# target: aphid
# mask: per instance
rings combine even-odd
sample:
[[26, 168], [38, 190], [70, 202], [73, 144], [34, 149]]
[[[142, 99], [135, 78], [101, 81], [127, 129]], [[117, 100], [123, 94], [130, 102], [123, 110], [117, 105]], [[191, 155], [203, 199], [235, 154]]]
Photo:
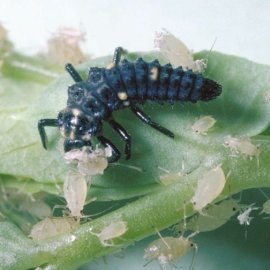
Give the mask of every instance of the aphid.
[[166, 172], [158, 177], [158, 182], [165, 186], [167, 186], [177, 182], [184, 177], [184, 175], [183, 173], [179, 171], [180, 172], [172, 172], [161, 167], [159, 167], [157, 168], [164, 172]]
[[225, 185], [226, 179], [226, 178], [222, 169], [219, 165], [204, 174], [198, 181], [196, 190], [194, 195], [191, 201], [193, 204], [194, 209], [200, 212], [205, 206], [213, 201], [222, 191]]
[[166, 174], [160, 175], [158, 181], [159, 179], [159, 181], [162, 185], [167, 186], [177, 182], [183, 178], [183, 174], [180, 172], [169, 172]]
[[221, 203], [208, 206], [203, 211], [203, 215], [199, 214], [197, 214], [189, 219], [184, 225], [182, 224], [179, 225], [178, 231], [182, 231], [183, 229], [190, 230], [196, 232], [201, 232], [212, 231], [222, 226], [223, 225], [233, 217], [236, 213], [240, 211], [240, 206], [238, 202], [237, 201], [232, 199], [227, 199], [229, 200], [223, 200]]
[[80, 46], [80, 42], [84, 41], [84, 34], [81, 30], [69, 27], [63, 27], [59, 29], [58, 33], [54, 34], [48, 41], [48, 48], [47, 57], [51, 60], [60, 64], [63, 64], [69, 61], [75, 64], [78, 64], [89, 59], [89, 56], [85, 55], [83, 51], [81, 50]]
[[155, 42], [155, 46], [159, 48], [161, 53], [172, 65], [174, 67], [182, 66], [184, 70], [185, 69], [190, 69], [194, 71], [194, 72], [198, 72], [202, 73], [206, 68], [206, 61], [202, 59], [203, 60], [196, 60], [194, 61], [192, 53], [184, 43], [165, 29], [164, 28], [162, 32], [157, 32], [156, 35]]
[[56, 236], [62, 234], [67, 233], [78, 227], [79, 224], [80, 223], [73, 218], [69, 217], [48, 217], [34, 225], [29, 236], [33, 239], [36, 240], [42, 240]]
[[87, 184], [85, 179], [84, 176], [78, 173], [73, 172], [69, 172], [66, 177], [64, 184], [64, 196], [67, 202], [67, 207], [69, 208], [71, 216], [76, 217], [82, 217], [81, 212], [83, 209], [85, 202], [87, 194]]
[[257, 159], [258, 160], [260, 152], [260, 151], [259, 147], [255, 145], [250, 142], [249, 138], [241, 138], [231, 137], [230, 135], [226, 137], [224, 141], [224, 145], [225, 147], [229, 147], [235, 154], [241, 154], [247, 156], [251, 158], [255, 156]]
[[111, 147], [112, 151], [112, 156], [110, 162], [116, 162], [120, 157], [120, 152], [112, 142], [103, 135], [102, 128], [102, 122], [106, 121], [125, 142], [125, 156], [128, 160], [131, 155], [131, 137], [128, 133], [113, 117], [113, 112], [120, 109], [129, 108], [142, 121], [170, 138], [175, 138], [172, 132], [155, 122], [140, 109], [136, 104], [143, 104], [148, 100], [156, 101], [162, 103], [166, 101], [173, 103], [177, 101], [189, 101], [195, 103], [198, 101], [208, 101], [213, 99], [220, 95], [222, 90], [220, 85], [214, 81], [203, 77], [201, 73], [195, 73], [190, 70], [184, 71], [182, 67], [173, 69], [170, 63], [162, 67], [157, 60], [149, 63], [140, 58], [133, 63], [126, 60], [120, 60], [123, 49], [119, 46], [115, 51], [113, 59], [113, 64], [111, 68], [100, 68], [96, 67], [90, 68], [88, 78], [84, 81], [71, 64], [66, 64], [66, 69], [76, 83], [68, 88], [68, 94], [67, 107], [63, 110], [59, 112], [57, 119], [42, 119], [38, 121], [38, 128], [43, 146], [46, 150], [47, 146], [47, 142], [45, 130], [45, 126], [58, 127], [65, 140], [64, 147], [65, 152], [85, 146], [91, 146], [91, 139], [94, 135], [102, 145]]
[[266, 201], [265, 202], [262, 207], [263, 208], [261, 213], [266, 213], [264, 214], [270, 215], [270, 199], [269, 199]]
[[[0, 188], [0, 196], [1, 200], [3, 200], [10, 206], [8, 207], [14, 208], [19, 211], [28, 212], [33, 218], [42, 219], [51, 215], [51, 211], [52, 212], [50, 207], [47, 203], [43, 201], [43, 197], [42, 194], [38, 194], [34, 196], [31, 194], [26, 194], [22, 192], [20, 191], [22, 190], [17, 190], [10, 188], [6, 188], [4, 184], [2, 183], [1, 183]], [[1, 182], [1, 178], [0, 181]]]
[[185, 170], [184, 162], [182, 160], [182, 166], [181, 171], [171, 171], [159, 166], [158, 165], [158, 169], [165, 173], [159, 175], [158, 182], [163, 185], [166, 186], [179, 182], [181, 180], [183, 180], [186, 175]]
[[250, 225], [250, 223], [253, 218], [254, 217], [250, 217], [250, 213], [254, 210], [260, 209], [257, 207], [253, 207], [254, 204], [249, 205], [251, 206], [246, 207], [246, 209], [240, 213], [237, 217], [238, 220], [240, 225]]
[[32, 201], [28, 200], [24, 200], [24, 201], [20, 203], [20, 210], [27, 211], [33, 216], [39, 218], [37, 219], [42, 219], [51, 215], [51, 209], [48, 204], [41, 200], [36, 200]]
[[112, 222], [98, 233], [91, 232], [92, 234], [97, 236], [103, 246], [114, 246], [114, 245], [111, 240], [119, 237], [125, 234], [128, 229], [127, 222], [126, 222], [122, 220], [117, 220]]
[[97, 148], [94, 151], [91, 147], [87, 147], [85, 146], [80, 149], [73, 149], [70, 151], [65, 153], [64, 155], [64, 159], [65, 159], [67, 163], [76, 163], [78, 168], [79, 173], [83, 175], [90, 175], [90, 176], [99, 174], [103, 174], [104, 170], [108, 167], [108, 162], [107, 157], [109, 157], [112, 155], [111, 150], [111, 148], [107, 147], [105, 149]]
[[259, 190], [267, 200], [265, 202], [262, 207], [262, 212], [261, 210], [260, 214], [265, 214], [270, 215], [270, 199], [263, 190], [259, 188]]
[[216, 121], [213, 117], [209, 116], [205, 116], [201, 118], [194, 123], [191, 128], [196, 133], [204, 135], [207, 135], [208, 130], [213, 127], [216, 122]]
[[194, 250], [194, 254], [192, 264], [193, 267], [194, 263], [194, 257], [197, 251], [197, 245], [190, 240], [190, 239], [194, 234], [186, 238], [182, 236], [178, 237], [163, 237], [159, 234], [160, 238], [152, 242], [145, 250], [144, 255], [144, 259], [149, 260], [147, 261], [152, 262], [154, 260], [158, 261], [162, 269], [166, 269], [166, 265], [173, 262], [177, 261], [179, 258], [183, 257], [186, 253], [192, 249]]

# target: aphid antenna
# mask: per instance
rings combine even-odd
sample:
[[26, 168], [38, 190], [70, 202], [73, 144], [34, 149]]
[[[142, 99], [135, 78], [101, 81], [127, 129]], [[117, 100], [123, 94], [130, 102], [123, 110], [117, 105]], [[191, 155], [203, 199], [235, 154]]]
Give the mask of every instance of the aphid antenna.
[[216, 43], [217, 39], [217, 38], [216, 36], [212, 44], [210, 49], [207, 54], [204, 58], [203, 61], [204, 59], [206, 66], [208, 63], [209, 57], [211, 54]]
[[170, 171], [160, 166], [156, 167], [163, 172], [168, 173], [170, 173]]
[[118, 162], [116, 163], [110, 163], [109, 166], [119, 166], [131, 169], [132, 170], [139, 171], [137, 172], [143, 173], [143, 169], [137, 166], [123, 164]]
[[[265, 199], [268, 200], [270, 199], [268, 195], [260, 188], [258, 188], [258, 189]], [[270, 219], [270, 216], [266, 217], [261, 218], [264, 220]], [[263, 208], [259, 214], [260, 215], [264, 214], [264, 211]]]
[[[63, 212], [63, 213], [65, 216], [68, 212], [69, 214], [69, 212], [66, 205], [54, 205], [52, 209], [52, 216], [54, 216], [54, 214], [55, 210], [60, 209], [64, 209]], [[66, 202], [62, 199], [59, 200], [63, 201], [64, 204]]]
[[160, 233], [156, 227], [155, 230], [158, 235], [164, 244], [166, 245], [168, 249], [171, 249], [170, 245], [167, 243]]
[[24, 191], [26, 186], [26, 181], [21, 187], [16, 190], [16, 192], [14, 192], [14, 195], [24, 194], [28, 199], [29, 197], [31, 201], [35, 201], [35, 200], [32, 194], [25, 193]]
[[260, 191], [260, 192], [267, 200], [270, 199], [268, 195], [267, 197], [267, 194], [260, 188], [257, 189]]

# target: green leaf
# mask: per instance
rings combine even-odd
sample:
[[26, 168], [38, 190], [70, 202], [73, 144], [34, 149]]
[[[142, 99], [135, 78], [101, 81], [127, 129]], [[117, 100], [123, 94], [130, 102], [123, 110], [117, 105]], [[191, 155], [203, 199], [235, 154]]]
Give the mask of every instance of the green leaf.
[[[120, 160], [119, 165], [110, 165], [104, 175], [96, 177], [91, 190], [92, 196], [98, 197], [99, 200], [115, 200], [134, 197], [160, 189], [157, 181], [162, 172], [159, 167], [172, 171], [180, 171], [183, 163], [185, 172], [190, 172], [201, 166], [209, 167], [219, 164], [226, 164], [232, 159], [229, 157], [230, 151], [223, 146], [224, 137], [228, 135], [237, 136], [254, 136], [262, 132], [269, 124], [270, 104], [264, 100], [270, 81], [270, 70], [268, 66], [257, 64], [244, 59], [215, 52], [212, 52], [209, 58], [208, 67], [205, 75], [219, 82], [223, 87], [223, 94], [216, 100], [204, 103], [167, 105], [149, 104], [143, 107], [144, 111], [150, 115], [157, 122], [171, 130], [176, 134], [176, 140], [171, 139], [141, 123], [129, 110], [118, 111], [114, 113], [115, 119], [123, 125], [132, 136], [132, 159], [128, 161]], [[62, 183], [69, 167], [64, 162], [62, 156], [62, 143], [58, 129], [52, 128], [47, 128], [49, 141], [49, 150], [45, 151], [42, 147], [37, 129], [37, 121], [42, 118], [55, 118], [60, 110], [66, 106], [67, 94], [67, 86], [73, 83], [69, 76], [65, 75], [57, 80], [46, 89], [37, 100], [30, 100], [25, 110], [19, 112], [19, 119], [11, 119], [11, 115], [7, 112], [0, 113], [1, 120], [5, 123], [2, 131], [0, 170], [2, 174], [14, 176], [25, 182], [29, 180], [44, 184], [51, 186]], [[192, 133], [191, 127], [198, 118], [203, 115], [212, 115], [217, 121], [216, 125], [207, 136]], [[85, 78], [89, 66], [106, 66], [110, 61], [111, 57], [103, 57], [91, 61], [81, 66], [80, 70]], [[105, 123], [105, 134], [123, 151], [123, 143]], [[16, 96], [14, 93], [3, 98], [9, 102], [3, 101], [7, 110], [14, 107]], [[144, 57], [148, 60], [159, 58], [157, 53], [151, 53]], [[196, 56], [202, 58], [207, 54], [203, 52]], [[257, 164], [255, 159], [247, 164]], [[131, 54], [130, 58], [134, 59], [137, 55]], [[138, 171], [129, 166], [136, 166]], [[230, 169], [231, 163], [228, 167], [227, 173]]]
[[[224, 190], [220, 198], [248, 188], [257, 187], [269, 187], [270, 137], [267, 132], [259, 136], [269, 125], [270, 105], [265, 99], [270, 83], [270, 67], [258, 64], [233, 56], [212, 52], [209, 58], [208, 68], [205, 75], [219, 82], [223, 87], [223, 94], [215, 100], [208, 103], [164, 105], [150, 104], [142, 108], [157, 122], [175, 132], [177, 138], [173, 140], [144, 125], [127, 110], [116, 112], [115, 117], [133, 136], [133, 153], [130, 161], [121, 160], [119, 165], [111, 165], [102, 176], [96, 177], [93, 185], [90, 190], [92, 196], [97, 196], [99, 200], [118, 200], [147, 194], [147, 195], [107, 215], [82, 225], [71, 233], [37, 243], [27, 238], [11, 223], [5, 222], [0, 224], [0, 232], [1, 242], [7, 244], [8, 249], [4, 251], [4, 244], [1, 246], [0, 252], [9, 259], [5, 269], [25, 269], [42, 265], [59, 269], [74, 269], [85, 262], [115, 251], [156, 232], [154, 227], [160, 230], [176, 223], [183, 215], [183, 210], [185, 205], [187, 216], [193, 212], [190, 201], [194, 193], [194, 188], [202, 173], [221, 163], [225, 173], [231, 173]], [[42, 149], [36, 126], [38, 119], [56, 117], [58, 112], [65, 107], [67, 97], [66, 88], [73, 81], [67, 76], [63, 76], [46, 89], [40, 88], [40, 96], [36, 99], [22, 95], [22, 104], [16, 108], [16, 93], [22, 88], [14, 83], [14, 92], [2, 91], [3, 97], [0, 118], [2, 125], [0, 147], [0, 164], [1, 182], [12, 187], [26, 186], [26, 191], [31, 193], [40, 190], [57, 193], [69, 168], [62, 159], [60, 135], [58, 129], [48, 128], [48, 135], [50, 143], [48, 152]], [[252, 137], [252, 143], [260, 146], [259, 164], [255, 157], [251, 160], [240, 154], [232, 156], [231, 150], [223, 146], [226, 135]], [[104, 248], [97, 237], [90, 232], [99, 232], [117, 217], [121, 217], [128, 225], [127, 233], [113, 242], [118, 245]], [[206, 136], [193, 133], [191, 127], [201, 115], [210, 115], [216, 119], [217, 123]], [[156, 181], [163, 172], [158, 167], [174, 172], [182, 170], [182, 163], [187, 176], [180, 181], [167, 187], [162, 186]], [[88, 66], [104, 66], [111, 60], [107, 56], [83, 65], [80, 70], [85, 77]], [[106, 125], [104, 133], [123, 150], [123, 144]], [[1, 79], [1, 89], [8, 89], [10, 85]], [[151, 53], [145, 57], [149, 60], [159, 56]], [[203, 52], [196, 56], [200, 58], [208, 54]], [[14, 238], [22, 245], [16, 245]], [[139, 171], [129, 166], [139, 167]], [[134, 60], [134, 55], [129, 56]], [[13, 112], [17, 113], [12, 118]]]

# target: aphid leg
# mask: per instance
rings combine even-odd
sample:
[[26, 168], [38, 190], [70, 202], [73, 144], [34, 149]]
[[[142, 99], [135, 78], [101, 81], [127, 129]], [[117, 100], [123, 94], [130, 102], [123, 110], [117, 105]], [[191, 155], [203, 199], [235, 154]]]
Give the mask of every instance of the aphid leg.
[[69, 64], [66, 64], [65, 68], [67, 72], [68, 72], [75, 82], [81, 82], [82, 80], [81, 76], [79, 74], [75, 69], [72, 64], [68, 63]]
[[196, 259], [198, 250], [198, 246], [197, 245], [193, 243], [193, 248], [194, 248], [193, 252], [192, 261], [190, 266], [190, 270], [193, 270], [195, 266]]
[[[84, 146], [86, 146], [85, 142], [81, 140], [74, 140], [66, 139], [64, 142], [64, 151], [67, 152], [73, 149], [79, 149], [83, 147]], [[90, 145], [88, 146], [91, 146], [91, 142]]]
[[134, 105], [132, 105], [131, 108], [132, 111], [140, 120], [149, 125], [153, 128], [157, 130], [167, 136], [173, 138], [175, 137], [174, 133], [173, 133], [169, 130], [163, 127], [157, 123], [152, 121], [150, 117], [148, 116], [136, 106]]
[[58, 127], [58, 120], [56, 119], [40, 119], [38, 122], [38, 128], [39, 132], [43, 147], [46, 149], [47, 149], [47, 144], [46, 146], [47, 140], [47, 135], [46, 137], [45, 127], [47, 126], [54, 127]]
[[120, 152], [114, 144], [109, 140], [103, 136], [102, 135], [98, 135], [100, 136], [97, 136], [97, 138], [103, 146], [108, 147], [110, 147], [112, 151], [112, 156], [110, 160], [108, 161], [111, 163], [115, 162], [120, 159], [121, 155]]
[[183, 230], [182, 235], [186, 230], [187, 226], [186, 217], [187, 219], [186, 212], [186, 206], [184, 203], [183, 210]]
[[112, 119], [111, 119], [107, 121], [111, 126], [121, 137], [125, 142], [125, 153], [126, 159], [127, 161], [130, 157], [131, 155], [131, 138], [129, 134], [127, 132], [121, 125], [114, 120]]
[[62, 211], [63, 216], [68, 216], [70, 213], [70, 211], [68, 210], [66, 205], [54, 205], [52, 209], [52, 216], [54, 216], [56, 210], [60, 209], [64, 209]]
[[113, 66], [117, 66], [119, 64], [121, 57], [121, 56], [123, 52], [124, 51], [122, 47], [117, 47], [114, 52], [113, 61], [112, 59]]

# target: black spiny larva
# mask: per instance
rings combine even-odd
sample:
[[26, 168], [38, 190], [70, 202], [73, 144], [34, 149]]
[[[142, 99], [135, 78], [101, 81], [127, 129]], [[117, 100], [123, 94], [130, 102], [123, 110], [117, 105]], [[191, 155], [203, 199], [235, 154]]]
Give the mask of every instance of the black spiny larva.
[[169, 137], [174, 138], [174, 133], [156, 123], [139, 108], [136, 104], [142, 104], [148, 100], [156, 101], [161, 103], [168, 102], [173, 103], [177, 101], [189, 101], [194, 103], [198, 101], [208, 101], [213, 99], [221, 94], [221, 86], [214, 81], [203, 77], [202, 74], [193, 72], [190, 70], [184, 71], [181, 66], [173, 69], [171, 63], [161, 66], [157, 60], [149, 63], [140, 58], [133, 62], [126, 60], [120, 60], [123, 49], [119, 46], [115, 51], [111, 68], [90, 68], [88, 78], [84, 81], [71, 64], [66, 64], [66, 69], [76, 83], [68, 88], [68, 94], [67, 107], [63, 110], [59, 112], [57, 119], [41, 119], [38, 123], [38, 128], [43, 146], [46, 150], [46, 139], [45, 126], [49, 126], [58, 127], [65, 139], [64, 146], [65, 152], [85, 146], [91, 146], [91, 137], [95, 135], [102, 145], [111, 147], [113, 155], [111, 161], [114, 162], [120, 158], [120, 152], [112, 142], [103, 135], [102, 130], [102, 121], [107, 121], [112, 128], [118, 133], [125, 142], [125, 154], [127, 160], [131, 155], [131, 138], [127, 131], [117, 122], [113, 118], [113, 112], [120, 109], [126, 108], [130, 108], [135, 115], [144, 122]]

